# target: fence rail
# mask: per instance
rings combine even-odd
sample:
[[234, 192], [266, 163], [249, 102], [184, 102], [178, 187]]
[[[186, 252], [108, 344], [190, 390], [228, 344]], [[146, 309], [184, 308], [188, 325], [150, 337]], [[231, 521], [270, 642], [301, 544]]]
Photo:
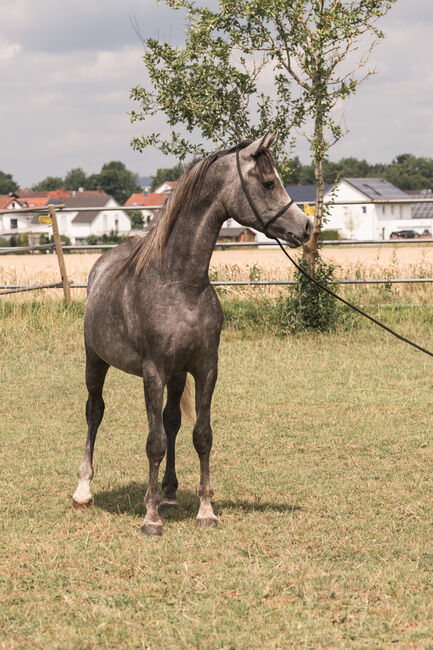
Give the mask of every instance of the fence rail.
[[[407, 245], [417, 244], [420, 245], [429, 244], [433, 244], [433, 238], [419, 238], [415, 239], [368, 240], [325, 240], [321, 242], [321, 246], [358, 246]], [[271, 247], [278, 248], [277, 244], [271, 241], [265, 242], [216, 242], [215, 248], [254, 248]], [[0, 255], [5, 254], [13, 254], [29, 252], [35, 252], [39, 250], [51, 251], [55, 252], [55, 245], [51, 243], [44, 245], [38, 245], [23, 247], [0, 247]], [[94, 245], [86, 244], [78, 244], [74, 245], [62, 245], [64, 251], [92, 251], [96, 252], [101, 251], [108, 250], [117, 246], [119, 244], [98, 244]]]
[[[337, 280], [337, 284], [344, 285], [352, 285], [405, 284], [412, 284], [433, 283], [433, 278], [388, 278], [384, 279], [347, 279]], [[209, 283], [214, 287], [242, 286], [289, 286], [299, 284], [294, 280], [271, 280], [267, 281], [213, 281]], [[36, 290], [55, 289], [63, 288], [62, 282], [57, 283], [53, 283], [41, 285], [0, 285], [0, 295], [5, 295]], [[69, 283], [69, 289], [82, 289], [87, 288], [87, 284], [83, 283]]]

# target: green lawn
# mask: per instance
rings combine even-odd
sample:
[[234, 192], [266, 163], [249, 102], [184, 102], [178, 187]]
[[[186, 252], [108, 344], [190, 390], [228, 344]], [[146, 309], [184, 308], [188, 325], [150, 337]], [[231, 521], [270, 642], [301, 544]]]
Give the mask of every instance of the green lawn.
[[[1, 362], [1, 424], [0, 648], [331, 648], [433, 648], [432, 360], [368, 325], [336, 334], [302, 334], [289, 338], [225, 331], [221, 345], [219, 378], [213, 408], [214, 444], [212, 471], [219, 528], [196, 529], [198, 464], [189, 426], [182, 428], [178, 442], [179, 512], [166, 517], [163, 538], [146, 538], [139, 533], [147, 473], [145, 450], [146, 427], [141, 381], [111, 369], [105, 387], [106, 414], [95, 447], [94, 509], [76, 515], [70, 505], [85, 439], [83, 360], [80, 307], [66, 314], [50, 302], [38, 310], [4, 309], [0, 327]], [[431, 318], [419, 317], [420, 311], [400, 319], [399, 329], [425, 346], [433, 346]]]

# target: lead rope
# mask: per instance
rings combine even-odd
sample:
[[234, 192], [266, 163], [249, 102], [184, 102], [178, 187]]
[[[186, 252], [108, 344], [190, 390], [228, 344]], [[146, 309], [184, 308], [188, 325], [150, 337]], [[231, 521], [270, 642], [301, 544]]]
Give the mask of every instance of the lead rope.
[[[302, 268], [287, 252], [277, 237], [271, 237], [278, 245], [284, 254], [299, 272], [319, 288], [344, 304], [391, 334], [400, 340], [406, 343], [432, 357], [433, 353], [396, 332], [392, 329], [349, 302], [315, 279]], [[253, 212], [258, 219], [262, 226], [264, 234], [270, 237], [266, 232], [269, 225], [292, 205], [293, 200], [283, 208], [275, 215], [265, 223], [263, 219], [255, 205], [244, 178], [241, 169], [239, 157], [239, 146], [236, 150], [236, 160], [238, 172], [240, 179], [242, 188]]]
[[361, 315], [368, 319], [388, 332], [400, 340], [406, 343], [432, 357], [433, 357], [433, 353], [396, 332], [392, 329], [368, 314], [361, 309], [350, 303], [327, 287], [316, 280], [305, 271], [286, 251], [280, 241], [276, 238], [272, 237], [278, 244], [282, 251], [295, 267], [298, 271], [323, 291], [327, 293]]

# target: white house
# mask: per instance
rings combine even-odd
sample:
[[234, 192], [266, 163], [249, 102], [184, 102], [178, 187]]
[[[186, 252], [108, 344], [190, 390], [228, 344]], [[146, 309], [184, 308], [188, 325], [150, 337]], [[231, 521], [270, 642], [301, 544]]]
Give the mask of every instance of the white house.
[[153, 191], [157, 194], [162, 193], [169, 193], [175, 189], [176, 189], [178, 185], [178, 181], [165, 181]]
[[[30, 219], [29, 215], [25, 213], [17, 214], [10, 213], [8, 214], [0, 214], [0, 236], [7, 237], [13, 236], [24, 230], [28, 229]], [[7, 195], [0, 195], [0, 210], [17, 210], [26, 206], [26, 204], [13, 196]]]
[[[409, 199], [418, 197], [419, 193], [406, 193], [382, 178], [344, 178], [334, 185], [325, 185], [325, 200], [330, 202], [329, 214], [323, 229], [337, 230], [340, 239], [370, 240], [388, 239], [392, 233], [404, 230], [412, 230], [421, 235], [426, 231], [433, 232], [433, 204], [412, 204]], [[290, 186], [286, 187], [289, 196], [302, 207], [315, 204], [315, 185], [307, 186]], [[385, 201], [392, 200], [396, 203], [374, 203], [381, 200]], [[421, 198], [428, 198], [427, 192], [423, 192]], [[332, 201], [342, 203], [338, 205], [332, 205]], [[260, 240], [265, 239], [260, 234]]]
[[[337, 230], [341, 239], [369, 240], [374, 239], [388, 239], [391, 233], [397, 230], [407, 228], [407, 220], [411, 221], [412, 215], [412, 207], [410, 203], [406, 202], [410, 197], [404, 192], [387, 181], [381, 178], [343, 178], [325, 193], [325, 199], [337, 202], [343, 202], [343, 205], [331, 205], [327, 222], [325, 228]], [[370, 202], [381, 200], [397, 200], [401, 199], [402, 203], [380, 204]], [[359, 201], [362, 203], [352, 204], [351, 201]]]
[[[101, 191], [76, 191], [70, 197], [53, 200], [49, 202], [66, 205], [66, 209], [57, 211], [57, 219], [60, 233], [70, 238], [72, 243], [84, 243], [89, 235], [101, 236], [112, 231], [124, 236], [128, 235], [131, 229], [130, 218], [124, 210], [104, 210], [104, 208], [110, 208], [119, 206], [118, 201]], [[78, 212], [75, 208], [87, 208], [97, 208], [99, 209]], [[38, 225], [38, 214], [33, 217], [33, 224]]]

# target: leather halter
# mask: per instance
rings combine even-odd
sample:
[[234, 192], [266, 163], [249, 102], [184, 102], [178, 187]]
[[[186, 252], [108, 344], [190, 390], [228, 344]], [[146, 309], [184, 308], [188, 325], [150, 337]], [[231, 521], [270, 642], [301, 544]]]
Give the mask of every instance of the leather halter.
[[250, 206], [252, 210], [262, 227], [264, 235], [267, 235], [267, 230], [272, 223], [273, 223], [294, 203], [293, 199], [279, 210], [275, 215], [271, 217], [265, 222], [259, 212], [252, 198], [245, 180], [242, 174], [240, 163], [239, 146], [236, 149], [236, 159], [238, 172], [243, 190], [246, 196]]

